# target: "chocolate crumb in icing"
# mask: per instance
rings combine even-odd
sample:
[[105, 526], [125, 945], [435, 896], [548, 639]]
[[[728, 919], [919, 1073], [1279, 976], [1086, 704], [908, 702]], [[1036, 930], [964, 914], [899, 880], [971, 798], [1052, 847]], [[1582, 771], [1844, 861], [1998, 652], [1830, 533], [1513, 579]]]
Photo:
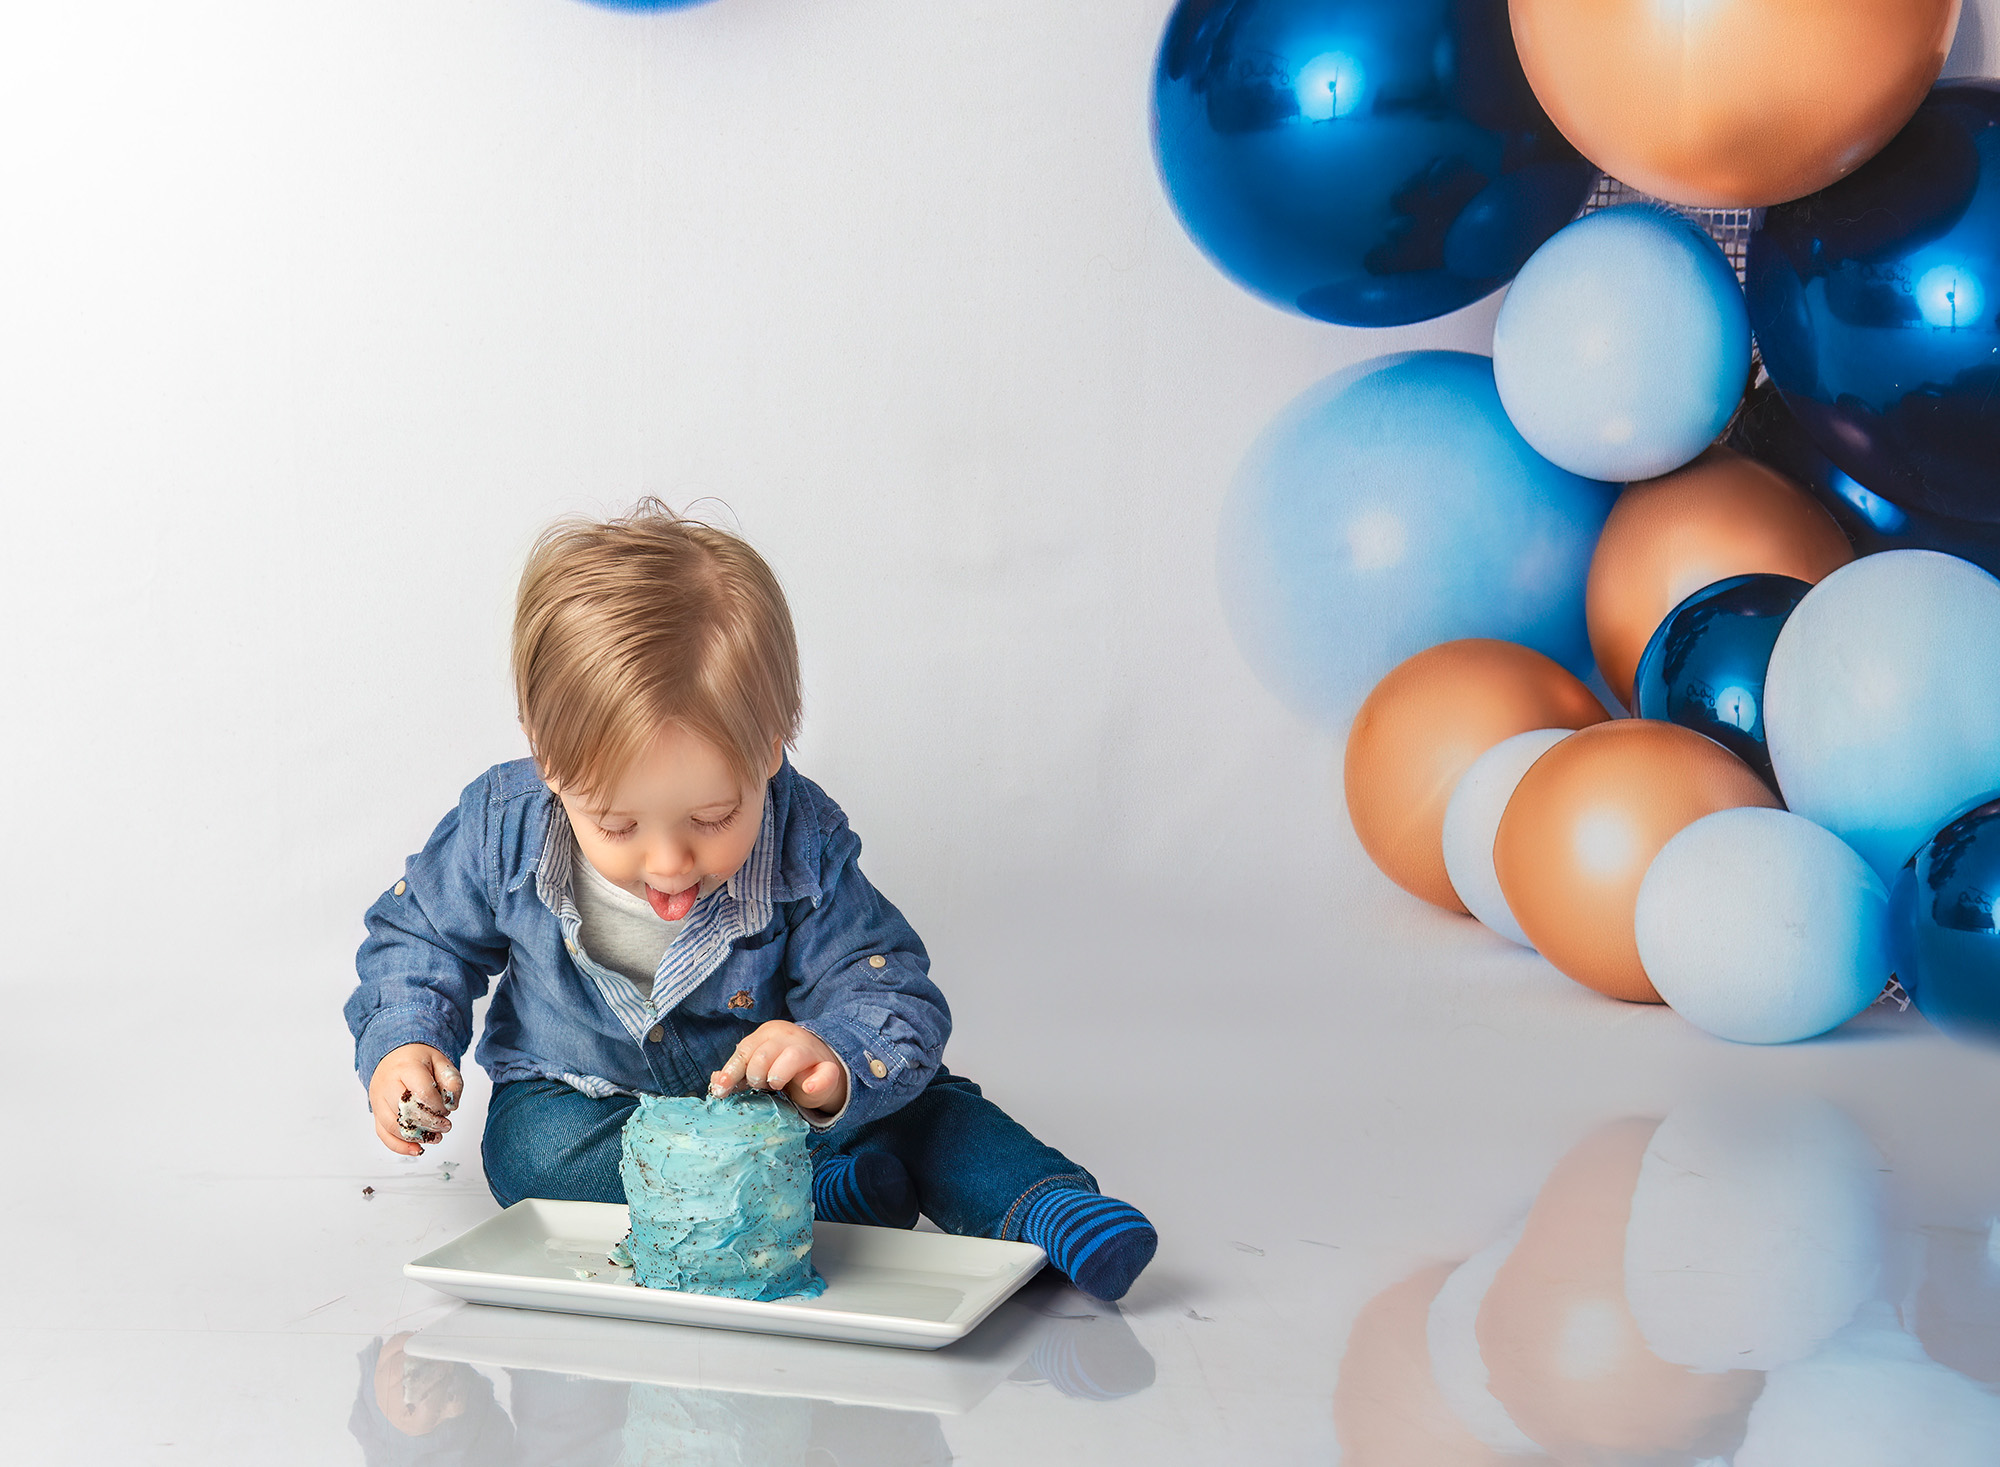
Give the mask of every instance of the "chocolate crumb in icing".
[[623, 1131], [621, 1172], [630, 1210], [630, 1233], [611, 1255], [612, 1264], [630, 1264], [641, 1286], [757, 1300], [816, 1296], [826, 1285], [812, 1265], [811, 1162], [805, 1142], [810, 1129], [790, 1102], [778, 1094], [751, 1092], [721, 1099], [642, 1096]]

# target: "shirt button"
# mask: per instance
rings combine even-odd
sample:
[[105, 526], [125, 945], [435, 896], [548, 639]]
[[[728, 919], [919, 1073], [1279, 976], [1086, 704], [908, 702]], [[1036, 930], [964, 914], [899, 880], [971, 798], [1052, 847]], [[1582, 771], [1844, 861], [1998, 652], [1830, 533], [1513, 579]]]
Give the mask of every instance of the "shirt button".
[[403, 880], [399, 880], [395, 885], [393, 889], [393, 894], [400, 897], [407, 891], [407, 882]]
[[651, 1042], [658, 1043], [663, 1039], [664, 1033], [663, 1026], [655, 1025], [648, 1033], [647, 1037]]
[[870, 957], [868, 961], [870, 967], [878, 970], [885, 967], [887, 960], [885, 956], [877, 954]]
[[575, 942], [566, 940], [565, 945], [568, 952], [574, 956], [577, 952], [577, 946]]
[[886, 1064], [880, 1058], [870, 1061], [870, 1072], [878, 1079], [884, 1079], [888, 1073]]

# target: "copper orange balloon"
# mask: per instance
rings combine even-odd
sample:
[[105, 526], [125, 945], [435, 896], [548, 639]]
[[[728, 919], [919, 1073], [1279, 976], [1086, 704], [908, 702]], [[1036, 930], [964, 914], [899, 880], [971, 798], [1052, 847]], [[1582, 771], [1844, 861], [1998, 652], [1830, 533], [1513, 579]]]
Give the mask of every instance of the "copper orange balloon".
[[1664, 721], [1625, 719], [1589, 727], [1561, 742], [1530, 767], [1504, 810], [1494, 843], [1494, 868], [1509, 908], [1534, 946], [1561, 972], [1592, 989], [1629, 1002], [1661, 1002], [1638, 957], [1634, 916], [1638, 889], [1653, 859], [1670, 838], [1697, 819], [1723, 809], [1747, 806], [1778, 807], [1776, 796], [1745, 763], [1702, 735]]
[[1683, 1461], [1726, 1454], [1732, 1448], [1764, 1380], [1761, 1372], [1700, 1373], [1660, 1360], [1645, 1344], [1625, 1292], [1625, 1245], [1634, 1189], [1656, 1120], [1630, 1119], [1607, 1125], [1576, 1146], [1552, 1172], [1536, 1199], [1517, 1245], [1498, 1271], [1480, 1309], [1475, 1327], [1491, 1390], [1520, 1429], [1559, 1462]]
[[1681, 601], [1710, 584], [1737, 575], [1763, 573], [1786, 575], [1813, 585], [1855, 555], [1839, 525], [1807, 492], [1776, 471], [1719, 445], [1674, 473], [1628, 486], [1614, 504], [1594, 554], [1586, 586], [1586, 615], [1593, 654], [1612, 692], [1630, 708], [1637, 663], [1656, 628]]
[[1493, 639], [1464, 639], [1429, 648], [1398, 665], [1372, 691], [1353, 721], [1346, 746], [1344, 780], [1347, 806], [1358, 838], [1375, 864], [1402, 888], [1449, 911], [1465, 911], [1447, 876], [1442, 845], [1444, 814], [1460, 778], [1482, 754], [1508, 736], [1543, 728], [1579, 728], [1609, 716], [1583, 683], [1553, 660], [1528, 648]]
[[1957, 24], [1961, 0], [1510, 0], [1516, 50], [1536, 96], [1561, 132], [1596, 165], [1627, 184], [1677, 203], [1720, 208], [1760, 207], [1794, 199], [1828, 186], [1869, 159], [1908, 121], [1943, 67]]
[[1505, 1456], [1481, 1443], [1455, 1414], [1434, 1378], [1427, 1334], [1430, 1307], [1455, 1265], [1435, 1265], [1383, 1291], [1361, 1309], [1351, 1330], [1333, 1397], [1334, 1421], [1344, 1467], [1530, 1467], [1547, 1459]]

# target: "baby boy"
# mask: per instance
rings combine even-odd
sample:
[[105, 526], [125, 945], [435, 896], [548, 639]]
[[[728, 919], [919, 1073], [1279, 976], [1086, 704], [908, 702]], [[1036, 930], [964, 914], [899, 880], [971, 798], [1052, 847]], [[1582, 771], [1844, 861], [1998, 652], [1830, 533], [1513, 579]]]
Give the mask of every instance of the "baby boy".
[[1118, 1299], [1153, 1256], [1157, 1233], [1136, 1208], [1100, 1193], [1091, 1174], [1033, 1136], [940, 1060], [951, 1022], [919, 937], [858, 868], [860, 844], [838, 806], [787, 759], [802, 707], [793, 623], [775, 576], [746, 542], [647, 502], [613, 522], [561, 521], [539, 539], [521, 579], [512, 662], [521, 721], [534, 757], [494, 767], [471, 783], [394, 886], [371, 906], [347, 1018], [380, 1140], [410, 1156], [448, 1130], [464, 1084], [455, 1065], [471, 1041], [473, 1004], [498, 977], [476, 1058], [495, 1084], [481, 1148], [490, 1189], [503, 1206], [525, 1197], [623, 1202], [619, 1135], [640, 1094], [728, 1094], [741, 1087], [784, 1092], [810, 1122], [818, 1218], [909, 1228], [920, 1212], [951, 1233], [1031, 1241], [1086, 1293]]

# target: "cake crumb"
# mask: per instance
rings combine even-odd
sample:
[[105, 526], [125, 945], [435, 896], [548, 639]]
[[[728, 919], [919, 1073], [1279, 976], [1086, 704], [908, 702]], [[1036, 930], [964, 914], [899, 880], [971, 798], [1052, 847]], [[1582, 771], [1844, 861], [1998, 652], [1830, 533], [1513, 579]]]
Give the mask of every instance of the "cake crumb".
[[375, 1189], [370, 1185], [366, 1185], [361, 1189], [361, 1194], [364, 1199], [372, 1199], [375, 1194]]
[[[444, 1119], [441, 1115], [419, 1101], [406, 1089], [398, 1108], [398, 1134], [406, 1141], [418, 1143], [435, 1143], [442, 1140], [442, 1131], [432, 1123]], [[448, 1091], [445, 1096], [447, 1109], [455, 1109], [455, 1099]]]

